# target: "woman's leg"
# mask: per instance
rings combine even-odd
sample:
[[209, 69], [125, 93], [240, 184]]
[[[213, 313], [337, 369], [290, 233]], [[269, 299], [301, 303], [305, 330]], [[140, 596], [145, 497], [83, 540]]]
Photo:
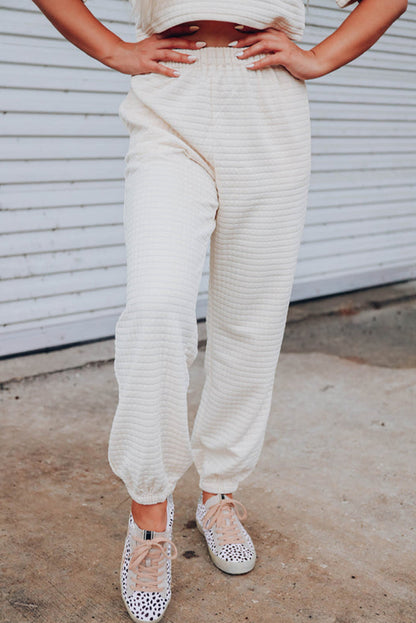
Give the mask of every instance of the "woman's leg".
[[[148, 135], [132, 134], [126, 169], [124, 221], [127, 258], [127, 297], [126, 306], [116, 325], [115, 356], [115, 372], [119, 387], [119, 400], [112, 427], [109, 444], [109, 461], [113, 470], [124, 482], [136, 505], [136, 518], [144, 524], [145, 516], [137, 505], [159, 505], [160, 513], [165, 512], [165, 499], [173, 491], [177, 481], [192, 463], [188, 428], [187, 409], [188, 370], [197, 355], [196, 300], [209, 239], [215, 227], [215, 218], [218, 205], [216, 186], [206, 167], [188, 156], [174, 135], [163, 132], [158, 142], [157, 133], [146, 147], [143, 143]], [[139, 527], [157, 529], [156, 525]]]
[[207, 346], [205, 358], [206, 378], [191, 438], [194, 461], [200, 476], [200, 488], [207, 492], [234, 492], [241, 481], [251, 473], [260, 455], [269, 413], [276, 368], [283, 336], [305, 214], [310, 171], [310, 142], [309, 109], [305, 84], [295, 79], [284, 69], [267, 69], [246, 75], [233, 66], [226, 76], [228, 86], [217, 105], [216, 177], [219, 195], [217, 225], [211, 240], [209, 296], [207, 319]]

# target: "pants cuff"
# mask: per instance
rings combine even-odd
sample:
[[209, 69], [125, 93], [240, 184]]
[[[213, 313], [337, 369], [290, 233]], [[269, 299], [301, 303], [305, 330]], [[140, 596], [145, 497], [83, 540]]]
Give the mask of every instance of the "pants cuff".
[[213, 494], [222, 493], [234, 493], [238, 488], [238, 483], [230, 481], [209, 478], [209, 479], [200, 480], [199, 485], [200, 489]]
[[140, 504], [147, 505], [159, 503], [164, 502], [170, 494], [174, 494], [173, 493], [175, 486], [171, 485], [164, 490], [159, 492], [139, 492], [131, 488], [126, 485], [127, 490], [131, 498], [136, 502]]

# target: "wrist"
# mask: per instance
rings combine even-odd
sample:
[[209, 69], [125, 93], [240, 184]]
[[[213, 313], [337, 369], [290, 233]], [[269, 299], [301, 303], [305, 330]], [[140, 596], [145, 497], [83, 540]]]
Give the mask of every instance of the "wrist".
[[98, 60], [105, 65], [113, 69], [118, 70], [124, 56], [127, 48], [129, 44], [117, 36], [115, 34], [115, 38], [111, 42], [107, 44], [103, 50], [101, 50], [97, 59]]

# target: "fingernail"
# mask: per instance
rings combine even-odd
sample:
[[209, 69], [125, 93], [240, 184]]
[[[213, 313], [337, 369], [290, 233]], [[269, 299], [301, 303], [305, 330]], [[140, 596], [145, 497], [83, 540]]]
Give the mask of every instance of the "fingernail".
[[197, 57], [193, 55], [188, 55], [188, 60], [192, 61], [197, 60]]
[[238, 42], [238, 40], [236, 40], [231, 42], [227, 45], [230, 46], [236, 46]]
[[196, 25], [193, 25], [189, 27], [190, 32], [191, 31], [195, 31], [199, 29], [200, 27]]
[[180, 76], [180, 72], [176, 70], [174, 70], [173, 73], [174, 76]]
[[198, 41], [197, 43], [196, 41], [196, 46], [199, 48], [201, 48], [207, 45], [206, 42], [202, 41]]
[[236, 54], [236, 57], [242, 56], [244, 53], [244, 51], [240, 51], [240, 52]]
[[252, 63], [251, 64], [247, 64], [246, 67], [251, 68], [255, 65]]
[[242, 30], [244, 29], [244, 25], [237, 25], [233, 27], [238, 30]]

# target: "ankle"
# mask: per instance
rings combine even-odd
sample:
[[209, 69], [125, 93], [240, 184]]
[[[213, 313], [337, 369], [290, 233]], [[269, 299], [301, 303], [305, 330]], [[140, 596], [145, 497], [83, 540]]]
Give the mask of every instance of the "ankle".
[[[204, 505], [209, 498], [214, 496], [218, 494], [215, 493], [207, 492], [203, 490], [202, 491], [202, 501]], [[231, 493], [226, 493], [227, 496], [231, 498], [233, 494]]]
[[143, 530], [150, 530], [158, 532], [165, 532], [167, 525], [167, 499], [163, 502], [154, 504], [140, 504], [132, 500], [131, 509], [134, 521], [139, 528]]

